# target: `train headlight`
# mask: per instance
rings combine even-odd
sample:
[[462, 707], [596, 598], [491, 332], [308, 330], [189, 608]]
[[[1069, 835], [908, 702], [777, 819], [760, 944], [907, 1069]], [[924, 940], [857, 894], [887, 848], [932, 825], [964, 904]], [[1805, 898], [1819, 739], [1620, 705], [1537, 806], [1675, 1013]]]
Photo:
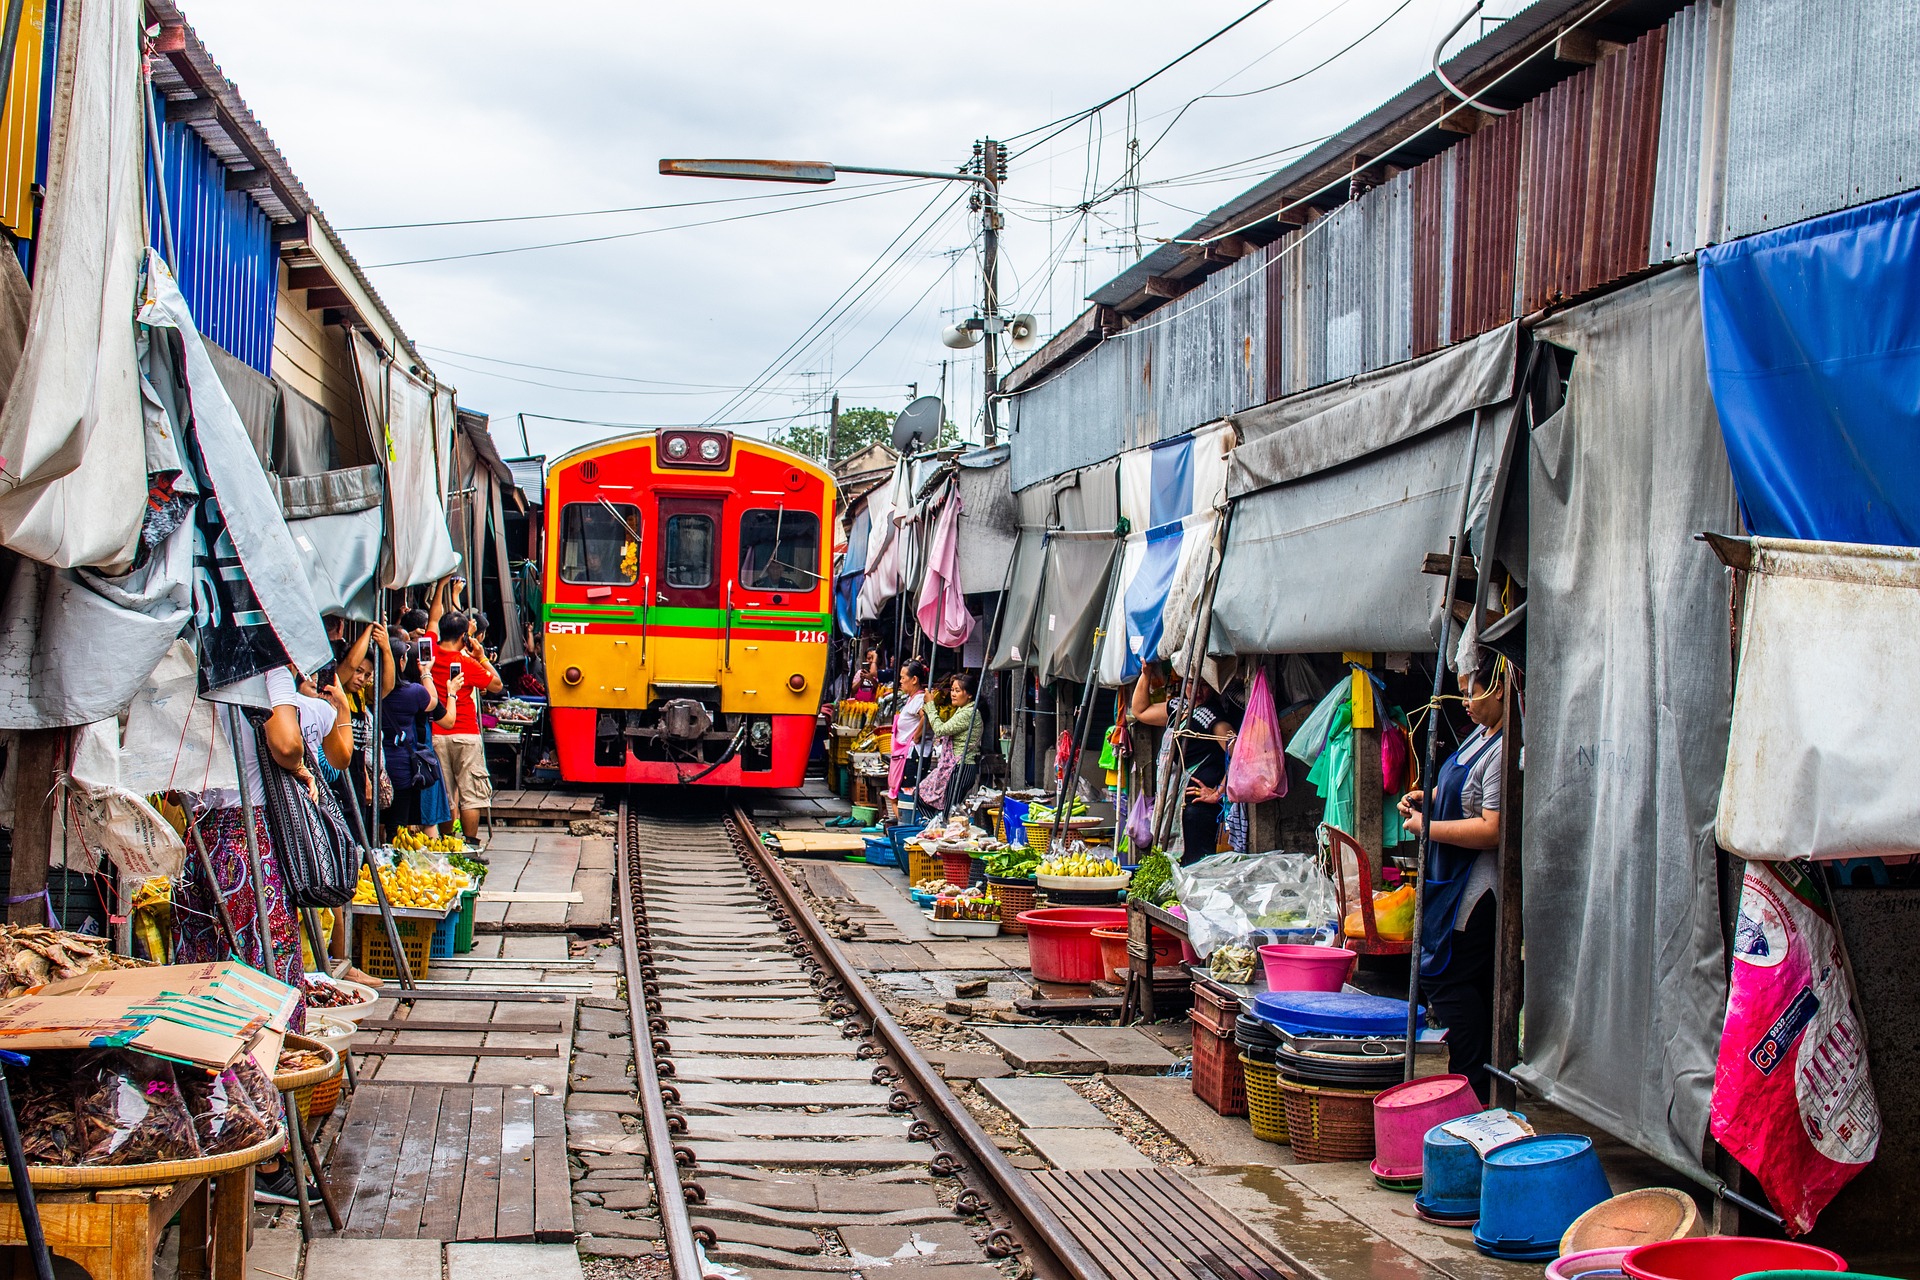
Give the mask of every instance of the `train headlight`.
[[717, 438], [707, 437], [701, 440], [699, 447], [700, 458], [708, 462], [715, 462], [720, 459], [722, 452], [722, 444]]
[[563, 673], [563, 681], [569, 685], [578, 685], [584, 677], [581, 669], [576, 666], [569, 666]]
[[804, 691], [807, 686], [807, 680], [804, 674], [794, 673], [789, 677], [788, 684], [790, 689], [796, 693]]
[[687, 457], [689, 450], [689, 443], [685, 437], [676, 436], [670, 438], [666, 444], [666, 451], [669, 457], [675, 460], [681, 460]]

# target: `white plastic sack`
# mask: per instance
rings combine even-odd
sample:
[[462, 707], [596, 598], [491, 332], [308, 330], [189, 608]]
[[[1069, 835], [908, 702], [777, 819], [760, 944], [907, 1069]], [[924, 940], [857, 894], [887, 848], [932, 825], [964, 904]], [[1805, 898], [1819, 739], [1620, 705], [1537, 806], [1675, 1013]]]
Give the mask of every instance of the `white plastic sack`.
[[1913, 725], [1920, 722], [1920, 683], [1912, 673], [1912, 638], [1920, 632], [1920, 549], [1754, 538], [1725, 771], [1716, 822], [1718, 844], [1748, 860], [1835, 859], [1920, 853], [1920, 825], [1914, 821], [1914, 796], [1920, 793], [1920, 755], [1912, 750]]
[[1189, 942], [1203, 958], [1219, 945], [1241, 941], [1264, 929], [1324, 929], [1336, 914], [1335, 888], [1312, 854], [1271, 853], [1221, 853], [1173, 870], [1172, 883], [1189, 925]]
[[53, 865], [92, 872], [102, 869], [102, 858], [109, 858], [127, 880], [177, 876], [184, 864], [185, 846], [170, 824], [142, 796], [121, 786], [121, 747], [117, 720], [103, 720], [75, 730], [69, 769], [57, 778], [51, 845]]

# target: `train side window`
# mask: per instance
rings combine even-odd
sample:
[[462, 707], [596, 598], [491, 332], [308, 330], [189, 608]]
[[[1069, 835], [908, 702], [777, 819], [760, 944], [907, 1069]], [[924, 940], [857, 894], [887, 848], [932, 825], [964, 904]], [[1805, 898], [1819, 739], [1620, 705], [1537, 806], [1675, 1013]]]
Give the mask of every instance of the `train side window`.
[[637, 580], [639, 547], [634, 535], [640, 529], [640, 509], [630, 504], [572, 503], [562, 508], [560, 579], [569, 584], [631, 585]]
[[712, 583], [714, 552], [714, 521], [705, 514], [681, 513], [668, 516], [665, 525], [666, 569], [666, 585], [675, 588], [704, 588]]
[[743, 513], [741, 524], [741, 555], [740, 582], [749, 589], [811, 591], [819, 585], [820, 522], [816, 514], [802, 511], [759, 509]]

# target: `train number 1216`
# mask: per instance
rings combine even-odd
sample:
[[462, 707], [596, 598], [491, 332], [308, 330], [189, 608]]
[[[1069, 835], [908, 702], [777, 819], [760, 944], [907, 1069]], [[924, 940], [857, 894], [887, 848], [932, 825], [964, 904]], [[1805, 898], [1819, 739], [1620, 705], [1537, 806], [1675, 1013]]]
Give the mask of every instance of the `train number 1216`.
[[794, 635], [795, 642], [825, 644], [828, 639], [828, 633], [823, 630], [795, 630]]

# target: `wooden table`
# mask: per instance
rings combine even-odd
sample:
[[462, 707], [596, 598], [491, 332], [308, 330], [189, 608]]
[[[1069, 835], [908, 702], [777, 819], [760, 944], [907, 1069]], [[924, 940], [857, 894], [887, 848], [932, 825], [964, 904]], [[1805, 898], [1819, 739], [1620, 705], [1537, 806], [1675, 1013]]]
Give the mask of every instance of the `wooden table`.
[[1123, 1025], [1137, 1018], [1154, 1022], [1162, 1013], [1161, 1002], [1173, 1003], [1172, 997], [1189, 984], [1189, 976], [1184, 967], [1155, 967], [1152, 962], [1151, 930], [1158, 928], [1183, 940], [1189, 936], [1186, 919], [1139, 899], [1129, 899], [1127, 906], [1128, 950], [1129, 963], [1121, 1019]]
[[[180, 1280], [246, 1280], [255, 1170], [251, 1165], [211, 1177], [196, 1177], [157, 1185], [75, 1190], [36, 1189], [36, 1201], [49, 1251], [82, 1266], [94, 1280], [151, 1280], [155, 1255], [164, 1229], [177, 1212], [181, 1215]], [[0, 1197], [0, 1246], [9, 1246], [12, 1280], [32, 1280], [34, 1272], [18, 1210], [9, 1194]]]

